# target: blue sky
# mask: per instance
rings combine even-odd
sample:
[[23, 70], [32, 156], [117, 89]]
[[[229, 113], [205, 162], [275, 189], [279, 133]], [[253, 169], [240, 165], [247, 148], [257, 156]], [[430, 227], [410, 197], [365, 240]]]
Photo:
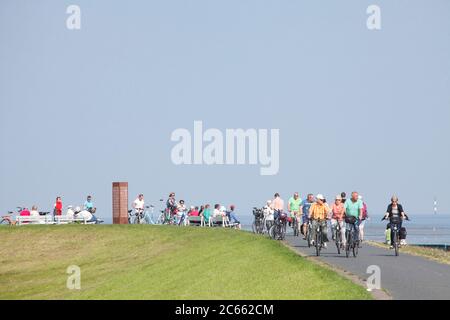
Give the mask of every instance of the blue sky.
[[[0, 160], [0, 211], [4, 212], [18, 205], [38, 205], [41, 210], [50, 210], [56, 195], [62, 195], [64, 206], [82, 204], [87, 193], [93, 195], [102, 217], [111, 216], [111, 181], [129, 181], [130, 201], [141, 191], [152, 204], [173, 190], [189, 204], [212, 203], [235, 204], [241, 214], [249, 214], [252, 206], [260, 206], [277, 191], [286, 199], [295, 191], [325, 194], [330, 199], [339, 192], [357, 190], [363, 194], [372, 214], [382, 214], [392, 193], [396, 193], [409, 213], [431, 213], [434, 196], [438, 198], [440, 212], [450, 213], [450, 125], [450, 1], [199, 1], [13, 1], [0, 2], [0, 142], [2, 153]], [[274, 176], [259, 176], [259, 166], [175, 166], [170, 159], [172, 131], [178, 128], [193, 130], [194, 120], [202, 120], [205, 128], [280, 129], [280, 172]], [[382, 30], [371, 31], [366, 28], [366, 7], [375, 3], [381, 7]], [[75, 3], [81, 7], [81, 30], [67, 30], [66, 7]]]

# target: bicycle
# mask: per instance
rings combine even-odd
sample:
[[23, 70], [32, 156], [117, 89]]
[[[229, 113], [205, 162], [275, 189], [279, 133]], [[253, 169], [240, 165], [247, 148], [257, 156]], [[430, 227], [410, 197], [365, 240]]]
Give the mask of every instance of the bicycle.
[[255, 207], [253, 209], [254, 220], [252, 224], [252, 229], [253, 233], [258, 234], [263, 234], [264, 230], [264, 217], [263, 210]]
[[[16, 225], [16, 219], [14, 219], [14, 212], [9, 210], [7, 215], [2, 215], [1, 217], [0, 226], [4, 226], [9, 225], [9, 226]], [[19, 216], [20, 214], [24, 209], [23, 207], [16, 207], [16, 215]]]
[[286, 213], [282, 212], [279, 212], [275, 217], [274, 223], [272, 226], [269, 231], [269, 235], [272, 239], [277, 240], [284, 240], [285, 238], [286, 231], [287, 217]]
[[294, 236], [297, 236], [298, 237], [300, 233], [299, 230], [299, 228], [298, 215], [294, 215], [292, 225]]
[[[399, 227], [401, 222], [401, 218], [399, 217], [391, 217], [390, 220], [390, 227], [392, 231], [391, 238], [392, 247], [394, 248], [395, 256], [399, 256], [399, 250], [401, 246], [400, 243], [400, 232]], [[386, 220], [384, 216], [381, 221]], [[406, 220], [410, 220], [409, 219], [406, 215]]]
[[311, 220], [309, 220], [307, 226], [306, 231], [306, 235], [305, 237], [309, 248], [310, 246], [311, 248], [312, 232], [312, 225]]
[[323, 240], [323, 235], [322, 220], [317, 220], [317, 227], [315, 231], [315, 240], [314, 238], [315, 244], [316, 256], [320, 256], [321, 249], [322, 249], [324, 245]]
[[16, 222], [14, 218], [13, 217], [14, 212], [10, 211], [9, 210], [7, 215], [2, 215], [1, 217], [0, 226], [7, 226], [5, 225], [11, 226], [16, 224]]
[[341, 248], [343, 247], [342, 235], [341, 230], [341, 226], [339, 222], [339, 221], [336, 220], [336, 226], [334, 229], [334, 238], [337, 249], [338, 254], [342, 253], [341, 252]]
[[346, 227], [346, 243], [345, 250], [347, 259], [348, 258], [350, 254], [350, 250], [352, 250], [353, 255], [356, 259], [356, 257], [358, 253], [359, 241], [357, 237], [355, 229], [359, 226], [356, 225], [357, 220], [356, 217], [352, 216], [345, 217]]

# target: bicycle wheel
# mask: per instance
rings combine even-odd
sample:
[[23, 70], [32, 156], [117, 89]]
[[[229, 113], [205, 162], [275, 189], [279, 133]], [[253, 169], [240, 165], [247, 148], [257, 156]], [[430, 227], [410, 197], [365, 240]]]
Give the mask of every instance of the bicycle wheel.
[[399, 256], [399, 246], [398, 233], [396, 232], [394, 232], [394, 244], [395, 256]]
[[3, 219], [0, 221], [0, 225], [3, 226], [10, 225], [10, 221], [7, 219]]
[[257, 234], [257, 227], [256, 222], [255, 220], [252, 224], [252, 232], [255, 234]]
[[341, 235], [340, 230], [336, 229], [336, 233], [335, 238], [337, 249], [338, 254], [340, 254], [341, 246]]
[[268, 233], [270, 238], [274, 240], [275, 240], [275, 225], [272, 225], [269, 230]]
[[307, 243], [309, 248], [310, 246], [311, 248], [311, 231], [309, 227], [309, 225], [306, 229], [307, 234], [306, 237]]
[[359, 246], [357, 242], [354, 242], [353, 245], [353, 255], [356, 259], [358, 252], [358, 248]]
[[347, 259], [349, 256], [351, 244], [352, 240], [351, 242], [350, 231], [348, 230], [346, 230], [346, 243], [345, 250]]
[[320, 234], [322, 233], [318, 230], [317, 232], [316, 230], [315, 242], [316, 252], [316, 256], [320, 256], [321, 244], [321, 237]]

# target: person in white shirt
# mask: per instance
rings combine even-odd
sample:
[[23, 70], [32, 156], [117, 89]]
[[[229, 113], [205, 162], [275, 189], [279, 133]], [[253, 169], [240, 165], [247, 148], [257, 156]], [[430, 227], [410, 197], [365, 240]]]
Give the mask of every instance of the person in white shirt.
[[144, 210], [145, 203], [144, 199], [144, 195], [143, 194], [139, 194], [137, 198], [134, 201], [132, 205], [132, 206], [135, 211], [135, 213], [136, 215], [142, 213]]
[[66, 213], [67, 218], [73, 219], [72, 218], [74, 217], [75, 213], [73, 210], [73, 208], [70, 204], [70, 207], [69, 205]]
[[33, 217], [38, 217], [40, 216], [38, 210], [37, 206], [35, 205], [33, 205], [31, 210], [30, 212], [30, 216]]
[[180, 225], [183, 221], [186, 226], [186, 218], [187, 208], [186, 208], [184, 200], [180, 200], [178, 204], [177, 205], [177, 224]]
[[266, 202], [266, 206], [263, 207], [263, 211], [265, 223], [267, 230], [268, 231], [273, 224], [274, 222], [274, 210], [272, 207], [272, 202], [273, 201], [269, 200]]

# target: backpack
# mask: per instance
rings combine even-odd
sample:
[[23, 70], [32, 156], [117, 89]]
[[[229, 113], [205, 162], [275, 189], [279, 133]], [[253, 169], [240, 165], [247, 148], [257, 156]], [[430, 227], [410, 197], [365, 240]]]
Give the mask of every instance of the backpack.
[[403, 227], [400, 229], [399, 236], [400, 240], [402, 240], [406, 239], [407, 233], [406, 229], [407, 228]]
[[363, 209], [362, 220], [366, 220], [368, 217], [367, 207], [366, 203], [363, 203]]

